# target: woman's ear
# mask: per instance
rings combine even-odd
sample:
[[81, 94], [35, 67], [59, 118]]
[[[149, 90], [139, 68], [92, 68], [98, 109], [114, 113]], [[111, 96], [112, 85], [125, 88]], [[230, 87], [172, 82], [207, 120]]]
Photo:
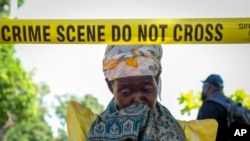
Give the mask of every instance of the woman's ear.
[[158, 85], [159, 81], [162, 81], [160, 79], [161, 71], [160, 69], [158, 73], [155, 77], [157, 83]]
[[106, 77], [105, 80], [111, 93], [113, 94], [113, 89], [112, 84]]

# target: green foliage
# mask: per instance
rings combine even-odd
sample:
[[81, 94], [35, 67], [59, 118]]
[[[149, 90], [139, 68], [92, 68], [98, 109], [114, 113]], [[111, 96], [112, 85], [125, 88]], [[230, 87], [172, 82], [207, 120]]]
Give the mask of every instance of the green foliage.
[[45, 96], [47, 96], [50, 92], [50, 88], [46, 83], [42, 82], [41, 82], [37, 84], [38, 94], [39, 92], [38, 97], [38, 101], [37, 99], [38, 105], [38, 118], [43, 121], [45, 121], [45, 116], [48, 115], [49, 115], [48, 110], [49, 107], [48, 106], [45, 101]]
[[[10, 6], [10, 0], [0, 0], [0, 20], [1, 18], [5, 19], [9, 18]], [[17, 2], [17, 6], [20, 7], [24, 4], [25, 0], [18, 0]]]
[[97, 98], [90, 94], [89, 94], [85, 95], [85, 96], [83, 101], [80, 101], [81, 104], [91, 109], [92, 112], [96, 114], [100, 114], [103, 110], [104, 106], [99, 103]]
[[74, 97], [70, 94], [66, 94], [62, 95], [56, 95], [55, 97], [58, 103], [57, 107], [56, 105], [55, 108], [56, 114], [60, 120], [61, 125], [63, 125], [63, 127], [66, 123], [66, 116], [68, 104], [68, 102]]
[[78, 102], [84, 106], [85, 106], [91, 109], [93, 113], [98, 114], [100, 114], [102, 111], [104, 107], [103, 105], [99, 103], [97, 98], [90, 94], [86, 94], [84, 97], [84, 98], [77, 97], [71, 94], [67, 94], [63, 95], [57, 95], [56, 98], [59, 104], [60, 105], [56, 106], [56, 112], [57, 116], [61, 119], [61, 124], [64, 125], [66, 124], [66, 118], [68, 103], [72, 100], [78, 101]]
[[[38, 102], [37, 95], [41, 90], [36, 88], [42, 88], [44, 93], [47, 87], [37, 87], [35, 83], [32, 81], [32, 77], [30, 73], [26, 72], [21, 65], [20, 61], [14, 56], [15, 50], [13, 45], [0, 44], [0, 141], [4, 140], [5, 141], [52, 141], [52, 131], [50, 127], [46, 124], [43, 117], [46, 113], [46, 109], [42, 105], [38, 106], [36, 104], [41, 104], [41, 100]], [[5, 19], [9, 18], [10, 6], [10, 0], [0, 0], [0, 19]], [[24, 0], [18, 0], [17, 2], [19, 7], [24, 4]], [[38, 115], [38, 109], [39, 111], [43, 110], [43, 112]]]
[[[190, 115], [191, 110], [198, 109], [200, 108], [202, 103], [201, 98], [201, 93], [194, 94], [192, 90], [186, 93], [181, 93], [180, 97], [178, 99], [180, 104], [184, 105], [184, 108], [180, 110], [182, 115], [186, 114]], [[250, 94], [248, 94], [242, 89], [238, 89], [232, 94], [228, 97], [230, 98], [234, 101], [241, 104], [244, 107], [250, 110]]]
[[231, 99], [238, 103], [241, 103], [242, 106], [250, 110], [250, 94], [248, 94], [242, 89], [238, 89], [240, 90], [237, 90], [231, 95], [230, 96]]
[[52, 141], [53, 137], [52, 136], [52, 131], [50, 127], [44, 122], [39, 120], [32, 120], [30, 121], [24, 121], [11, 127], [8, 131], [4, 138], [4, 141]]
[[[57, 95], [56, 98], [59, 104], [55, 107], [57, 116], [59, 117], [61, 125], [64, 126], [66, 125], [66, 117], [68, 105], [68, 103], [72, 100], [76, 101], [85, 106], [91, 109], [94, 113], [99, 114], [101, 113], [104, 107], [103, 105], [99, 103], [97, 98], [90, 94], [86, 94], [84, 97], [84, 98], [77, 97], [71, 94], [66, 94], [62, 95]], [[59, 129], [59, 136], [54, 140], [57, 141], [67, 141], [67, 136], [65, 131]]]
[[184, 104], [184, 108], [182, 110], [181, 108], [181, 113], [183, 116], [186, 112], [189, 116], [190, 115], [190, 111], [193, 109], [201, 108], [200, 107], [202, 103], [201, 100], [201, 94], [199, 94], [201, 93], [195, 94], [194, 93], [191, 89], [189, 92], [185, 93], [181, 93], [180, 97], [178, 98], [179, 102], [179, 104]]
[[14, 55], [15, 50], [13, 45], [7, 45], [4, 44], [0, 45], [0, 111], [1, 115], [0, 120], [0, 127], [3, 126], [8, 119], [8, 113], [15, 115], [16, 122], [20, 122], [24, 120], [32, 119], [32, 118], [36, 117], [37, 113], [37, 91], [35, 83], [33, 83], [32, 78], [32, 76], [23, 69], [20, 62]]
[[52, 131], [50, 127], [45, 122], [44, 116], [46, 115], [47, 111], [46, 107], [43, 102], [43, 97], [50, 92], [49, 86], [43, 83], [35, 84], [32, 79], [32, 75], [24, 70], [19, 60], [14, 56], [15, 50], [13, 45], [0, 45], [0, 114], [0, 141], [2, 141], [3, 136], [5, 141], [52, 141]]
[[[9, 5], [10, 1], [11, 0], [0, 0], [0, 4], [1, 8], [5, 5]], [[22, 6], [24, 4], [25, 0], [18, 0], [17, 4], [18, 2], [18, 7]]]
[[235, 93], [230, 96], [231, 99], [239, 103], [242, 103], [244, 99], [247, 95], [243, 89], [238, 89], [240, 90], [236, 90]]
[[62, 129], [58, 129], [58, 136], [57, 137], [52, 140], [54, 141], [67, 141], [68, 139], [66, 132]]
[[45, 84], [41, 83], [39, 84], [35, 84], [32, 79], [32, 75], [24, 70], [24, 68], [22, 67], [19, 59], [14, 56], [15, 50], [13, 45], [0, 45], [0, 114], [0, 129], [1, 133], [0, 136], [0, 140], [4, 137], [5, 141], [52, 141], [52, 131], [50, 127], [45, 123], [44, 116], [47, 112], [46, 106], [44, 107], [42, 99], [45, 94], [49, 93], [49, 87]]

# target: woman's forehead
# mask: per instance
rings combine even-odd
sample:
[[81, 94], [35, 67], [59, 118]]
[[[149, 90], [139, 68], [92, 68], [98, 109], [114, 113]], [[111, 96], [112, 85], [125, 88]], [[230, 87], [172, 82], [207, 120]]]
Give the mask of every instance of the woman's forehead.
[[155, 77], [151, 76], [133, 76], [129, 77], [121, 78], [114, 80], [114, 82], [120, 85], [128, 85], [139, 84], [154, 83], [155, 81]]

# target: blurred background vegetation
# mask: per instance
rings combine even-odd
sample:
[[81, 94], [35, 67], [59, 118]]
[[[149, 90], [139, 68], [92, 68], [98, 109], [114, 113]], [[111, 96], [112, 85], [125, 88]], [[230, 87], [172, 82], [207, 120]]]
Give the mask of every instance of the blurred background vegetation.
[[[0, 141], [67, 141], [66, 120], [67, 105], [70, 100], [74, 100], [77, 101], [83, 105], [90, 108], [93, 112], [98, 114], [102, 111], [104, 106], [99, 103], [97, 99], [90, 94], [84, 94], [83, 93], [84, 97], [77, 97], [73, 94], [53, 94], [56, 104], [51, 104], [54, 106], [48, 107], [45, 100], [46, 95], [51, 95], [49, 86], [45, 83], [41, 82], [35, 83], [33, 79], [34, 75], [34, 72], [27, 72], [22, 66], [21, 62], [15, 55], [15, 46], [11, 44], [0, 44]], [[57, 117], [60, 122], [62, 128], [58, 128], [57, 134], [55, 137], [52, 129], [53, 125], [49, 125], [47, 121], [46, 122], [46, 117], [50, 117], [49, 109], [55, 111]], [[0, 0], [0, 19], [10, 19], [10, 6], [11, 0]], [[18, 0], [17, 4], [19, 8], [24, 4], [24, 0]]]
[[[181, 110], [181, 114], [183, 115], [185, 114], [190, 115], [190, 112], [194, 110], [196, 110], [200, 108], [202, 103], [201, 96], [201, 92], [196, 92], [198, 93], [193, 92], [193, 90], [191, 90], [185, 93], [181, 93], [179, 98], [178, 98], [180, 106], [181, 105], [183, 105], [183, 108]], [[224, 93], [226, 96], [230, 98], [237, 103], [238, 103], [247, 109], [249, 109], [250, 111], [250, 94], [247, 94], [244, 89], [237, 89], [239, 90], [234, 90], [236, 91], [232, 94], [227, 94], [225, 91]]]
[[[66, 120], [67, 105], [70, 100], [74, 100], [91, 109], [94, 113], [98, 114], [103, 110], [104, 106], [100, 104], [96, 98], [90, 94], [84, 94], [84, 97], [77, 97], [73, 94], [65, 93], [67, 94], [53, 94], [53, 97], [56, 104], [52, 104], [49, 108], [47, 102], [44, 98], [48, 95], [51, 95], [49, 86], [42, 82], [36, 84], [33, 80], [33, 72], [28, 72], [23, 68], [19, 59], [15, 57], [15, 49], [13, 45], [0, 44], [0, 141], [67, 141]], [[49, 109], [55, 111], [57, 117], [60, 122], [62, 128], [58, 128], [57, 136], [53, 136], [52, 127], [55, 125], [49, 125], [45, 117], [50, 117]]]

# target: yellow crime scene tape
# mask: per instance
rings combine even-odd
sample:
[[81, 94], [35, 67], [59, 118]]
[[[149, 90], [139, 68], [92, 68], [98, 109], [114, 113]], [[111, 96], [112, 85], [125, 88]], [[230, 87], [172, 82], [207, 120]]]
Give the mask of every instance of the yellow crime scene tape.
[[5, 20], [0, 20], [0, 43], [3, 44], [217, 44], [250, 43], [250, 18], [196, 18], [190, 19], [185, 19], [86, 19], [72, 20], [66, 19], [56, 20], [25, 20], [21, 19]]

